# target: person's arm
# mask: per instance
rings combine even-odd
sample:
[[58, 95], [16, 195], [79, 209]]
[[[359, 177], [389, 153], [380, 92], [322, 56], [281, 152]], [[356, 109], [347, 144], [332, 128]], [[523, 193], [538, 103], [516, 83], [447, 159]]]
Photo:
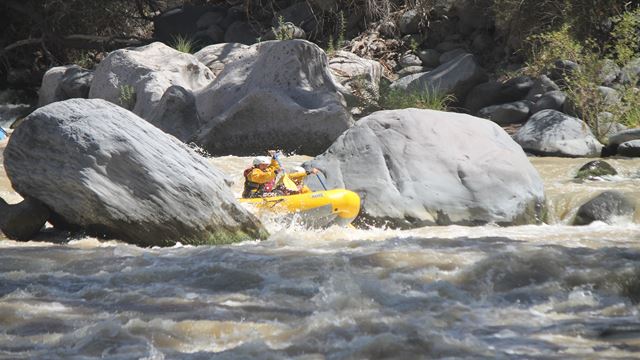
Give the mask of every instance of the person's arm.
[[305, 172], [297, 172], [293, 173], [288, 173], [287, 175], [293, 180], [297, 180], [305, 177], [308, 174]]
[[248, 176], [249, 181], [260, 184], [266, 183], [272, 180], [276, 177], [276, 171], [278, 168], [277, 164], [273, 168], [273, 163], [264, 171], [257, 169], [251, 171]]

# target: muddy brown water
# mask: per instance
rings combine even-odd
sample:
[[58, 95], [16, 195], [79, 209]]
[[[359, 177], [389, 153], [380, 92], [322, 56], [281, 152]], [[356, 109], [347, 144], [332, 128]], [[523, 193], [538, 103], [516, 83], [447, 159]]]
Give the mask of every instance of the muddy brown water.
[[[586, 159], [530, 158], [543, 177], [550, 208], [549, 224], [508, 227], [487, 226], [477, 227], [449, 226], [408, 230], [331, 228], [324, 230], [308, 230], [272, 219], [263, 219], [272, 234], [268, 240], [216, 247], [139, 248], [117, 241], [101, 241], [92, 237], [46, 238], [24, 243], [0, 239], [0, 359], [56, 359], [83, 358], [133, 359], [290, 358], [304, 359], [437, 358], [611, 359], [640, 357], [640, 245], [639, 216], [618, 220], [612, 225], [601, 223], [580, 227], [569, 226], [578, 206], [605, 189], [622, 190], [638, 204], [640, 160], [607, 159], [621, 175], [582, 183], [571, 179]], [[210, 160], [237, 181], [233, 191], [240, 192], [241, 173], [249, 158], [221, 157]], [[0, 168], [0, 195], [12, 202], [19, 200]], [[301, 163], [306, 157], [288, 157], [286, 165]]]

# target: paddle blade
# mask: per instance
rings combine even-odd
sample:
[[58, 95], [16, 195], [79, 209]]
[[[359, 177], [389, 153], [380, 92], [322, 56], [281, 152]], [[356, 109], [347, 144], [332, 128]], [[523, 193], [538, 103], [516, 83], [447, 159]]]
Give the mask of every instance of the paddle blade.
[[288, 191], [298, 191], [298, 187], [297, 186], [289, 176], [285, 173], [283, 177], [283, 183], [285, 187]]

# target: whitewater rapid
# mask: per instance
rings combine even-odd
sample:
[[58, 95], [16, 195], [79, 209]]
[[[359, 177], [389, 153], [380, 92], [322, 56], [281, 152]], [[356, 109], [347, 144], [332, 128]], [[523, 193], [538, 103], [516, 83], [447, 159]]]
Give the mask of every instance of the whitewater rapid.
[[[39, 240], [23, 243], [0, 239], [0, 359], [61, 359], [78, 358], [138, 359], [285, 358], [309, 359], [432, 358], [611, 358], [632, 358], [640, 356], [640, 245], [639, 217], [620, 219], [612, 225], [597, 223], [581, 227], [569, 225], [578, 205], [606, 188], [626, 192], [638, 204], [638, 160], [608, 160], [621, 174], [601, 181], [577, 182], [571, 178], [586, 159], [531, 158], [544, 179], [551, 210], [549, 224], [508, 227], [487, 226], [477, 227], [451, 226], [408, 230], [331, 228], [323, 230], [310, 230], [264, 218], [271, 235], [268, 240], [213, 247], [141, 248], [113, 240], [104, 241], [89, 237], [62, 238], [58, 235], [41, 234]], [[233, 190], [239, 193], [241, 174], [249, 158], [223, 157], [210, 160], [237, 182]], [[0, 173], [0, 195], [18, 200]], [[284, 166], [296, 165], [309, 158], [290, 157]]]

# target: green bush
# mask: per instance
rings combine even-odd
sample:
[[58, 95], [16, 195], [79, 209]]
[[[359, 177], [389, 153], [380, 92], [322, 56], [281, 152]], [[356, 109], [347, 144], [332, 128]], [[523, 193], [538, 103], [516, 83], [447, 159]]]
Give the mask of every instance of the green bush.
[[408, 108], [431, 109], [435, 110], [446, 111], [451, 103], [455, 101], [455, 96], [448, 94], [444, 94], [437, 91], [428, 89], [422, 90], [412, 90], [392, 89], [390, 86], [382, 84], [380, 90], [379, 106], [383, 109], [401, 109]]
[[633, 59], [638, 54], [640, 38], [639, 32], [640, 30], [640, 6], [634, 10], [627, 11], [620, 15], [613, 17], [612, 20], [615, 24], [613, 29], [611, 32], [611, 41], [608, 49], [615, 57], [618, 63], [623, 66]]
[[[601, 80], [601, 72], [607, 59], [613, 60], [622, 65], [639, 56], [640, 8], [635, 7], [610, 18], [612, 22], [611, 33], [606, 37], [610, 40], [604, 43], [597, 38], [579, 39], [578, 34], [584, 34], [584, 30], [576, 31], [575, 25], [565, 23], [555, 29], [539, 34], [527, 37], [525, 47], [528, 52], [527, 72], [534, 77], [549, 72], [557, 60], [569, 60], [579, 64], [578, 68], [565, 76], [561, 84], [568, 96], [568, 100], [576, 114], [589, 125], [595, 136], [602, 142], [606, 142], [609, 129], [617, 122], [632, 127], [640, 126], [640, 94], [635, 81], [617, 87], [621, 100], [618, 104], [608, 104], [598, 90]], [[602, 124], [602, 116], [604, 112], [612, 114], [613, 118]]]
[[120, 88], [119, 101], [121, 106], [129, 110], [132, 110], [135, 104], [136, 100], [136, 95], [134, 87], [130, 85], [121, 85]]
[[185, 53], [193, 53], [195, 48], [195, 41], [185, 36], [180, 35], [176, 35], [178, 36], [173, 37], [173, 41], [171, 42], [170, 46], [178, 51]]

